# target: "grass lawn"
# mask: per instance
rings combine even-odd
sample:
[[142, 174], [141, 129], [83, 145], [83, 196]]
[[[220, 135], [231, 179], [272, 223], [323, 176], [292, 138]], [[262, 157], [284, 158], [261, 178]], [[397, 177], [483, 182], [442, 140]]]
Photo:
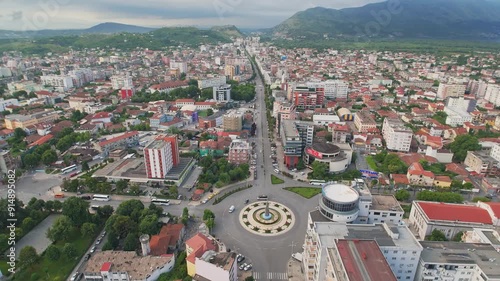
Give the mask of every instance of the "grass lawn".
[[321, 188], [307, 187], [287, 187], [286, 190], [293, 192], [305, 198], [309, 199], [321, 193], [322, 189]]
[[372, 157], [373, 156], [366, 156], [365, 158], [367, 163], [371, 170], [376, 171], [377, 169], [377, 165], [375, 161]]
[[284, 180], [274, 175], [271, 175], [271, 180], [272, 184], [277, 185], [275, 184], [280, 184], [284, 183]]
[[89, 248], [95, 237], [82, 237], [79, 229], [75, 229], [67, 242], [58, 242], [55, 244], [61, 251], [65, 243], [70, 243], [74, 245], [77, 250], [78, 257], [73, 259], [68, 259], [61, 253], [60, 259], [56, 261], [52, 261], [43, 256], [40, 258], [39, 262], [32, 266], [27, 270], [16, 273], [14, 280], [32, 280], [31, 276], [34, 274], [38, 275], [40, 281], [63, 281], [67, 279], [73, 269]]
[[207, 117], [207, 110], [202, 110], [198, 112], [198, 116], [201, 117]]

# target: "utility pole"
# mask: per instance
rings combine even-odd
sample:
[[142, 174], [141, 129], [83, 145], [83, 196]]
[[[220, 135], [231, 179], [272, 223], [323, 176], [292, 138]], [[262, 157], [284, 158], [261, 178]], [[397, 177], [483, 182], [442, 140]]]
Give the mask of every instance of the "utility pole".
[[294, 246], [295, 248], [296, 244], [293, 242], [295, 241], [292, 241], [291, 245], [288, 246], [291, 246], [291, 255], [293, 255]]

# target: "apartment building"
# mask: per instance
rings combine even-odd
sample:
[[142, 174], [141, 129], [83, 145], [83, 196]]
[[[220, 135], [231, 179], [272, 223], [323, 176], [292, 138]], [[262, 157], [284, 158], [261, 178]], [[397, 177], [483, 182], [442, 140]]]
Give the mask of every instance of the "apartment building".
[[350, 143], [350, 142], [352, 138], [352, 133], [348, 125], [347, 124], [343, 125], [337, 124], [332, 124], [331, 128], [332, 132], [332, 142], [335, 143]]
[[468, 112], [469, 113], [475, 111], [476, 106], [477, 104], [477, 100], [473, 99], [464, 99], [464, 97], [447, 97], [445, 101], [445, 107], [447, 107], [453, 109], [457, 109]]
[[472, 228], [484, 228], [489, 229], [493, 228], [493, 223], [492, 218], [488, 211], [476, 205], [452, 204], [435, 202], [413, 201], [409, 219], [409, 227], [417, 233], [419, 239], [423, 240], [435, 230], [441, 231], [450, 241], [458, 233], [462, 231], [466, 231]]
[[242, 130], [243, 122], [243, 113], [239, 112], [232, 112], [225, 114], [223, 117], [223, 129], [224, 131], [233, 132], [238, 132]]
[[228, 161], [228, 162], [233, 164], [240, 165], [248, 162], [251, 152], [250, 144], [246, 141], [240, 140], [233, 140], [229, 148]]
[[160, 136], [148, 145], [143, 149], [144, 153], [144, 161], [148, 178], [157, 178], [161, 179], [166, 177], [167, 173], [175, 166], [179, 163], [179, 154], [177, 138], [175, 136], [169, 137], [164, 136]]
[[291, 168], [296, 167], [300, 158], [302, 157], [305, 146], [312, 145], [314, 134], [314, 123], [310, 122], [299, 121], [291, 120], [283, 120], [280, 126], [280, 134], [282, 142], [284, 153], [284, 162], [287, 167]]
[[492, 245], [443, 241], [439, 242], [423, 241], [420, 244], [424, 247], [420, 257], [415, 280], [428, 281], [440, 280], [453, 281], [473, 281], [477, 280], [490, 281], [496, 281], [500, 280], [500, 254]]
[[67, 91], [72, 88], [74, 87], [73, 80], [71, 76], [61, 75], [44, 75], [40, 77], [42, 85], [54, 88], [57, 91], [62, 92]]
[[203, 79], [198, 80], [198, 87], [201, 89], [208, 88], [219, 87], [225, 85], [226, 85], [227, 80], [226, 76], [220, 76], [216, 77]]
[[456, 84], [451, 84], [441, 83], [439, 86], [437, 94], [437, 98], [444, 100], [448, 97], [463, 97], [465, 93], [466, 89], [466, 85]]
[[283, 120], [295, 120], [296, 118], [296, 108], [294, 104], [289, 102], [284, 101], [280, 103], [276, 104], [276, 101], [273, 108], [273, 115], [276, 119], [276, 128], [280, 129], [280, 125]]
[[382, 133], [388, 150], [406, 152], [410, 150], [411, 143], [413, 135], [413, 131], [405, 126], [403, 122], [399, 119], [391, 118], [385, 118], [383, 124]]
[[46, 111], [40, 112], [28, 115], [13, 114], [5, 116], [5, 128], [13, 130], [19, 128], [25, 129], [40, 123], [49, 122], [53, 121], [59, 118], [59, 114], [53, 110], [48, 110]]
[[134, 88], [132, 77], [127, 73], [128, 74], [124, 74], [114, 75], [110, 78], [113, 90], [119, 90], [123, 88], [126, 89], [130, 89]]
[[180, 73], [188, 73], [187, 62], [171, 60], [169, 63], [170, 70], [171, 69], [178, 69]]
[[349, 84], [346, 82], [342, 80], [328, 80], [324, 81], [312, 81], [307, 83], [306, 85], [310, 88], [323, 89], [324, 93], [324, 97], [328, 99], [346, 99], [348, 94]]
[[486, 151], [467, 151], [467, 155], [464, 164], [473, 171], [480, 175], [487, 176], [494, 176], [499, 174], [499, 168], [500, 162], [493, 157]]
[[312, 109], [322, 107], [324, 100], [324, 88], [310, 88], [306, 86], [296, 86], [292, 92], [292, 97], [294, 105], [299, 109], [305, 110], [306, 109]]
[[201, 233], [198, 233], [186, 241], [185, 246], [186, 244], [186, 255], [187, 271], [189, 276], [195, 276], [197, 271], [196, 258], [200, 258], [208, 251], [218, 251], [218, 244], [214, 241], [213, 237], [209, 237]]
[[238, 281], [238, 266], [235, 252], [222, 252], [218, 253], [214, 251], [207, 251], [199, 258], [195, 258], [196, 272], [193, 278], [194, 281], [204, 281], [208, 280], [213, 281]]
[[1, 112], [5, 111], [7, 106], [12, 106], [10, 105], [19, 106], [19, 101], [16, 99], [8, 99], [6, 100], [2, 98], [0, 98], [0, 112]]
[[407, 172], [407, 177], [410, 184], [413, 185], [428, 187], [432, 187], [434, 184], [435, 176], [433, 172], [424, 170], [422, 166], [419, 162], [414, 162], [416, 163], [411, 164]]
[[227, 84], [217, 87], [213, 87], [213, 99], [217, 102], [222, 103], [226, 103], [231, 101], [231, 85]]
[[484, 99], [485, 99], [492, 103], [496, 106], [499, 106], [500, 104], [500, 85], [494, 84], [488, 84], [485, 91]]
[[98, 145], [100, 149], [105, 155], [109, 154], [109, 152], [119, 148], [127, 148], [136, 145], [138, 145], [139, 141], [139, 133], [136, 131], [130, 131], [132, 132], [127, 132], [121, 135], [102, 141], [100, 141]]
[[365, 133], [370, 131], [371, 130], [376, 129], [377, 124], [370, 114], [370, 112], [365, 110], [355, 112], [354, 123], [356, 127], [360, 133]]
[[223, 125], [223, 117], [224, 113], [222, 111], [218, 111], [212, 115], [205, 117], [199, 117], [198, 124], [199, 128], [202, 129], [207, 129], [212, 128], [219, 127]]
[[309, 215], [303, 253], [303, 264], [305, 280], [310, 281], [337, 280], [371, 280], [362, 278], [356, 279], [341, 279], [342, 274], [336, 275], [338, 279], [330, 279], [328, 267], [332, 267], [328, 257], [330, 251], [335, 248], [335, 242], [340, 240], [374, 242], [380, 253], [379, 257], [379, 261], [383, 261], [384, 272], [390, 271], [395, 276], [397, 280], [414, 280], [420, 255], [422, 251], [422, 247], [415, 238], [409, 229], [403, 225], [379, 224], [350, 224], [326, 221], [317, 211], [313, 211]]

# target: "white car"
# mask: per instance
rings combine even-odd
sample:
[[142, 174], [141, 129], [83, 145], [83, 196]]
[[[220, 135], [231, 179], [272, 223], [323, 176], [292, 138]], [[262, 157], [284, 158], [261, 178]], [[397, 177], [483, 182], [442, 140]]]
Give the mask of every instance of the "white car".
[[201, 204], [203, 204], [207, 203], [207, 199], [205, 199], [201, 201]]
[[94, 253], [96, 249], [96, 246], [93, 246], [90, 251], [90, 253]]
[[70, 281], [75, 281], [76, 279], [79, 274], [79, 272], [77, 272], [71, 277]]

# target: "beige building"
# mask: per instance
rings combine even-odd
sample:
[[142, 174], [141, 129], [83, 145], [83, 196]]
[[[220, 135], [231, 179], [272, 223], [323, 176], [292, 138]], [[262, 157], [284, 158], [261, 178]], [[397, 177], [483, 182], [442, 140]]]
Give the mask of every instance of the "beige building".
[[383, 124], [382, 133], [388, 150], [406, 152], [408, 152], [410, 149], [413, 133], [411, 129], [407, 128], [401, 120], [389, 118], [385, 118]]
[[491, 176], [498, 175], [499, 169], [498, 170], [499, 161], [492, 157], [486, 152], [480, 151], [468, 151], [467, 156], [464, 162], [465, 165], [478, 174], [487, 176]]
[[53, 121], [59, 118], [59, 114], [52, 110], [50, 110], [29, 115], [25, 115], [15, 114], [5, 116], [5, 127], [12, 130], [18, 128], [24, 129], [35, 125], [40, 123]]
[[229, 163], [231, 163], [239, 165], [244, 163], [248, 163], [251, 148], [249, 143], [245, 141], [240, 140], [236, 140], [231, 143], [229, 150], [229, 154], [228, 159]]
[[238, 132], [242, 130], [243, 118], [243, 114], [239, 112], [230, 112], [232, 113], [225, 114], [223, 117], [223, 127], [224, 131], [233, 132]]
[[359, 132], [364, 133], [376, 128], [376, 123], [372, 117], [370, 116], [370, 112], [365, 110], [360, 111], [355, 113], [354, 123]]
[[448, 97], [463, 97], [465, 93], [466, 87], [466, 85], [456, 84], [451, 84], [441, 83], [438, 89], [437, 96], [439, 99], [443, 99], [443, 100]]

